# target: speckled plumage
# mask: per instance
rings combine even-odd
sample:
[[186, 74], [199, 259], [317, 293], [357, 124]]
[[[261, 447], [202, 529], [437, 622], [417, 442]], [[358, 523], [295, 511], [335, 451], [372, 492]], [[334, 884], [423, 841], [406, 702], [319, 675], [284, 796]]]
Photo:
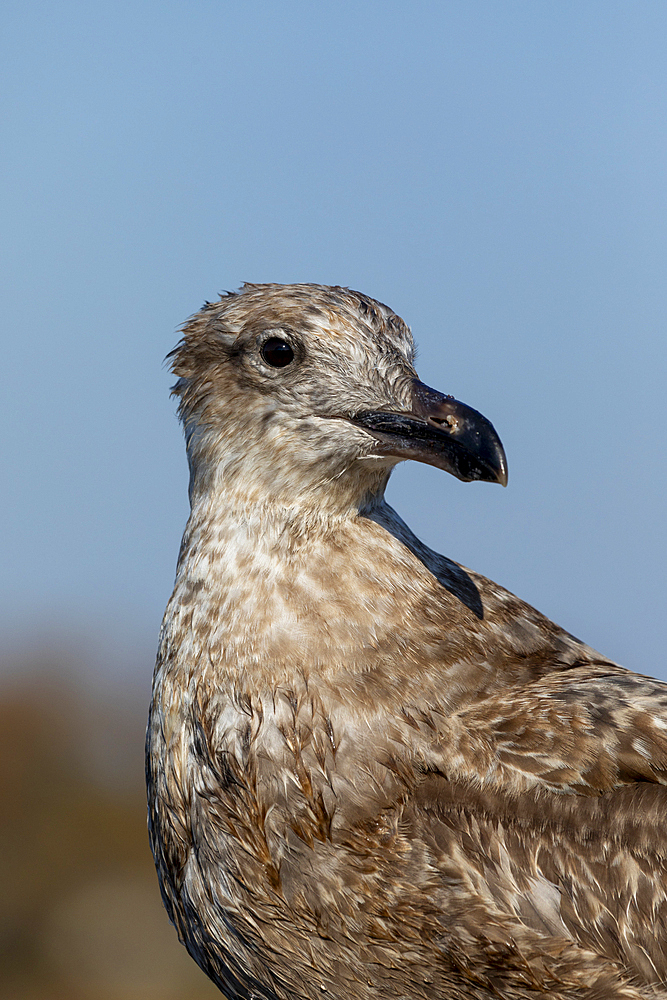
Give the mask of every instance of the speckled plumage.
[[[363, 411], [405, 414], [413, 409], [413, 348], [409, 330], [387, 307], [347, 289], [310, 285], [250, 285], [203, 308], [188, 324], [172, 358], [190, 462], [191, 511], [161, 635], [147, 743], [150, 835], [165, 905], [190, 953], [227, 997], [284, 1000], [395, 998], [605, 1000], [667, 998], [666, 864], [667, 687], [606, 660], [502, 588], [425, 547], [384, 501], [384, 487], [396, 459], [354, 418]], [[268, 335], [282, 338], [294, 348], [294, 362], [281, 369], [265, 364], [260, 350]]]

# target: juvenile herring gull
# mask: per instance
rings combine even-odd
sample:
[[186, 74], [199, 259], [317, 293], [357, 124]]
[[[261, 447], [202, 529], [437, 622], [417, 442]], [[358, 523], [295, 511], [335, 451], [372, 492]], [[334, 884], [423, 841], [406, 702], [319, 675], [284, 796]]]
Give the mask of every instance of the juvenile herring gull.
[[384, 489], [394, 464], [412, 457], [464, 479], [506, 483], [506, 460], [498, 435], [482, 414], [418, 381], [410, 330], [385, 306], [345, 287], [250, 285], [205, 307], [188, 322], [172, 358], [189, 459], [191, 509], [161, 634], [148, 732], [147, 764], [151, 842], [166, 908], [190, 954], [228, 998], [298, 1000], [535, 998], [605, 1000], [666, 998], [667, 686], [618, 667], [490, 580], [428, 549], [385, 502]]

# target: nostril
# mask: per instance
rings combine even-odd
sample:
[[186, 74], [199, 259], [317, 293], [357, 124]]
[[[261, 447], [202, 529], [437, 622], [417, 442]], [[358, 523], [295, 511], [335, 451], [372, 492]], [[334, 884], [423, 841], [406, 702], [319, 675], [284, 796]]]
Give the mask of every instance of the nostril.
[[429, 422], [439, 426], [444, 425], [452, 432], [456, 432], [459, 428], [459, 420], [453, 415], [450, 414], [443, 417], [439, 417], [429, 416]]

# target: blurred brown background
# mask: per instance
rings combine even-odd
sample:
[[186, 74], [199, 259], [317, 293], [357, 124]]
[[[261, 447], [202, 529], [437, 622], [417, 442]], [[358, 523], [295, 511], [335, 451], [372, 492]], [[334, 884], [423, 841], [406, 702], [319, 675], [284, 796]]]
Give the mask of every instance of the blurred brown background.
[[131, 688], [123, 695], [85, 684], [80, 654], [72, 653], [68, 664], [61, 653], [33, 652], [0, 665], [0, 882], [3, 888], [0, 915], [0, 997], [21, 1000], [185, 1000], [221, 996], [185, 952], [163, 909], [147, 839], [143, 763], [143, 741], [148, 693]]

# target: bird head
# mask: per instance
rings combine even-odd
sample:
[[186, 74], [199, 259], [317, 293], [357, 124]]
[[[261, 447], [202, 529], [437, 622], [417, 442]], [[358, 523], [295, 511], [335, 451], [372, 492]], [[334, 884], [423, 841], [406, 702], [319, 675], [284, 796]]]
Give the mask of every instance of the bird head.
[[191, 498], [224, 494], [248, 502], [271, 502], [291, 506], [309, 502], [341, 509], [360, 506], [382, 493], [392, 467], [409, 458], [444, 469], [463, 481], [480, 480], [507, 484], [507, 467], [503, 447], [491, 423], [474, 409], [423, 384], [414, 369], [414, 341], [405, 323], [384, 305], [349, 289], [308, 284], [286, 285], [245, 285], [240, 291], [207, 305], [183, 327], [183, 339], [170, 356], [188, 450]]

